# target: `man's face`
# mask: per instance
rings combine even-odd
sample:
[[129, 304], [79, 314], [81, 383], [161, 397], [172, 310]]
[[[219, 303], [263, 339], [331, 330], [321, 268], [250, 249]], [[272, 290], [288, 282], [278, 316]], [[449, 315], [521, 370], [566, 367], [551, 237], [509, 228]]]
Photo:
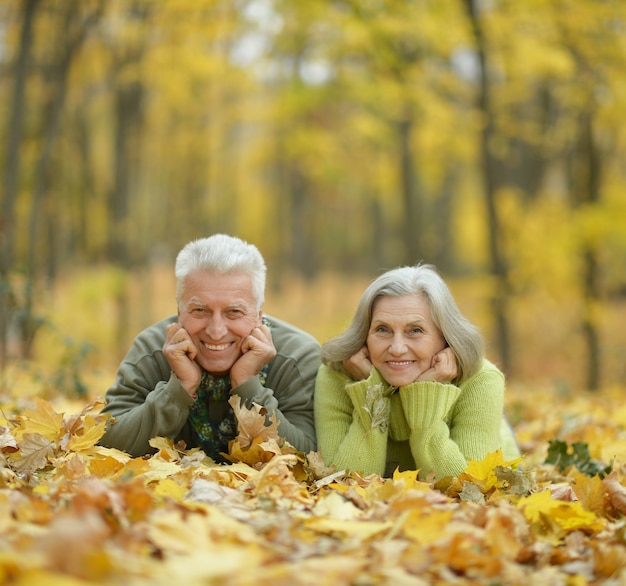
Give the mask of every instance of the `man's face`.
[[253, 295], [250, 275], [244, 273], [218, 274], [198, 270], [191, 273], [186, 277], [184, 292], [181, 298], [178, 315], [180, 325], [188, 332], [198, 351], [195, 360], [203, 369], [215, 375], [227, 375], [233, 365], [242, 354], [241, 347], [243, 342], [253, 329], [261, 324], [261, 311], [257, 310], [256, 301]]

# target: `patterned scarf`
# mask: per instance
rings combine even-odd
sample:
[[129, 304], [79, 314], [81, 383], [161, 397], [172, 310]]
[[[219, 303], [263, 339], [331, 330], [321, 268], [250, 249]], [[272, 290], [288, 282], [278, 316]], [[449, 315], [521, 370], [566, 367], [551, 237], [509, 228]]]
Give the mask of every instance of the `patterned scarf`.
[[[204, 371], [197, 392], [197, 398], [189, 413], [188, 419], [191, 425], [192, 434], [197, 444], [210, 457], [217, 462], [228, 462], [221, 453], [228, 453], [228, 443], [237, 436], [237, 422], [232, 408], [228, 401], [231, 395], [231, 385], [229, 376], [214, 376], [208, 372]], [[265, 385], [270, 364], [266, 364], [259, 375], [261, 384]], [[263, 325], [270, 325], [263, 317]]]

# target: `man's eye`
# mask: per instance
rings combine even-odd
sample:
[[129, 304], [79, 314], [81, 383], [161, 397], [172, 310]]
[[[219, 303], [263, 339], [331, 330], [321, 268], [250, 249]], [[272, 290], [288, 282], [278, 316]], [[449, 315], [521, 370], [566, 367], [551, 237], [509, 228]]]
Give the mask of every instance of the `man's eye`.
[[414, 334], [418, 334], [423, 333], [423, 329], [419, 327], [415, 327], [411, 329], [411, 333]]
[[206, 314], [206, 310], [203, 308], [195, 308], [191, 310], [191, 314], [197, 316], [202, 316]]
[[238, 309], [231, 309], [233, 310], [229, 310], [228, 315], [229, 317], [234, 318], [238, 318], [244, 315], [244, 312]]

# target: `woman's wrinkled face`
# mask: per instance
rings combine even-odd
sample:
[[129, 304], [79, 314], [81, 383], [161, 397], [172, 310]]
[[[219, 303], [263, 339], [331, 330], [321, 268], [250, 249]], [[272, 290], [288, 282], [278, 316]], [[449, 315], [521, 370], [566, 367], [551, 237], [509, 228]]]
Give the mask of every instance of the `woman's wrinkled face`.
[[442, 350], [447, 346], [445, 339], [433, 320], [429, 304], [423, 294], [418, 293], [399, 297], [383, 296], [374, 301], [371, 323], [366, 342], [372, 364], [389, 384], [398, 387], [407, 385], [415, 381], [420, 375], [431, 367], [433, 356]]
[[227, 375], [235, 361], [242, 355], [241, 347], [244, 340], [261, 322], [262, 313], [258, 308], [252, 290], [251, 276], [245, 273], [223, 274], [216, 274], [198, 270], [189, 274], [186, 278], [184, 291], [181, 297], [179, 312], [179, 322], [190, 335], [198, 351], [195, 361], [205, 370], [215, 375]]

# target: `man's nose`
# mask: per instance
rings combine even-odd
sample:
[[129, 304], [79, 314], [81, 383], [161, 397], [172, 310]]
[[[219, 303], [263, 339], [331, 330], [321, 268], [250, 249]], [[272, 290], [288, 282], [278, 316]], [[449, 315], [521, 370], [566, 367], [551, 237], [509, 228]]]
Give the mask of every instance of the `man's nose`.
[[208, 322], [205, 329], [207, 335], [213, 339], [219, 339], [223, 337], [227, 330], [225, 320], [221, 315], [213, 314], [208, 318]]

